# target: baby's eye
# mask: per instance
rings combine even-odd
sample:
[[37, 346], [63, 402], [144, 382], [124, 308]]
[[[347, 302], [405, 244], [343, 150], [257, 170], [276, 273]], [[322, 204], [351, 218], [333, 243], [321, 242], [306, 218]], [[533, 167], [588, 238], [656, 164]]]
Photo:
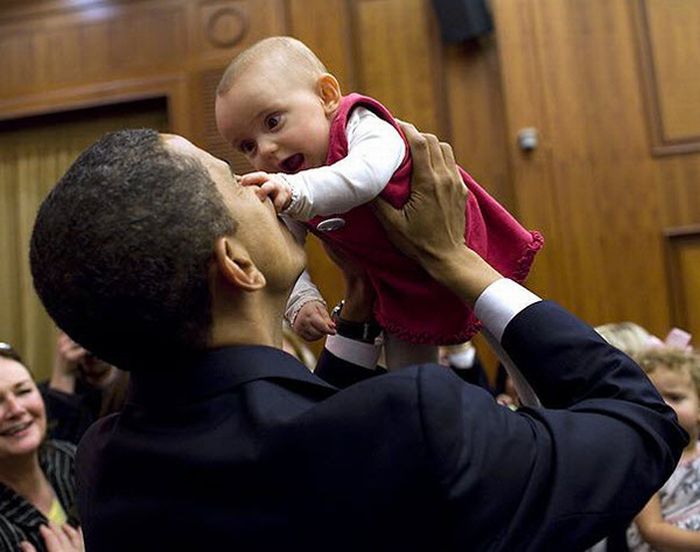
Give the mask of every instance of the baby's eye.
[[265, 121], [265, 125], [268, 130], [272, 130], [279, 126], [281, 123], [282, 118], [280, 114], [273, 114], [266, 117]]
[[242, 142], [241, 142], [239, 146], [239, 150], [246, 155], [252, 153], [255, 149], [255, 142], [251, 140], [246, 140]]

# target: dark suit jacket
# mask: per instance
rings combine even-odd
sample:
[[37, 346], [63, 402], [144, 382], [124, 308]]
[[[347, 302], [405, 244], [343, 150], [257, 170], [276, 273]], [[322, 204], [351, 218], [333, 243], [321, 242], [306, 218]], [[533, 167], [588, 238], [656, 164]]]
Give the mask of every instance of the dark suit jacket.
[[[185, 369], [154, 375], [133, 373], [133, 396], [123, 413], [101, 420], [89, 430], [79, 447], [79, 502], [88, 552], [184, 550], [525, 550], [554, 551], [583, 549], [630, 520], [673, 470], [687, 437], [645, 376], [629, 358], [608, 346], [592, 330], [552, 303], [538, 303], [527, 308], [506, 327], [503, 344], [549, 409], [522, 409], [518, 414], [496, 404], [488, 391], [466, 384], [441, 366], [425, 365], [370, 378], [340, 390], [311, 373], [284, 352], [264, 347], [235, 347], [212, 350]], [[327, 355], [318, 373], [342, 387], [362, 378], [368, 372]]]

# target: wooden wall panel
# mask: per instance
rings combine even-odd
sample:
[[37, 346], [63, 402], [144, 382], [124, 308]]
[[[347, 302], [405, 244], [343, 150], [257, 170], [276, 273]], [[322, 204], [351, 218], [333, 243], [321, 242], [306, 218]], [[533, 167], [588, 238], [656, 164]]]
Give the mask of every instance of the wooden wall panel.
[[[663, 336], [671, 323], [670, 297], [674, 284], [668, 285], [664, 233], [669, 226], [700, 223], [699, 187], [700, 164], [698, 155], [654, 158], [646, 108], [644, 62], [640, 63], [638, 17], [641, 3], [621, 0], [496, 0], [494, 4], [506, 108], [515, 198], [522, 220], [543, 230], [548, 243], [537, 264], [535, 280], [537, 290], [563, 303], [592, 324], [630, 319]], [[513, 141], [520, 127], [536, 127], [540, 132], [541, 146], [531, 153], [522, 153]], [[686, 26], [679, 23], [681, 34], [674, 34], [676, 27], [665, 27], [665, 36], [658, 35], [665, 52], [671, 52]], [[693, 5], [694, 15], [684, 15], [689, 22], [700, 16], [700, 4], [680, 1], [664, 3], [664, 11]], [[685, 109], [673, 100], [670, 109], [683, 113]], [[700, 73], [685, 76], [694, 79], [694, 86], [700, 85]]]
[[673, 324], [686, 330], [693, 335], [700, 335], [700, 281], [700, 225], [678, 228], [667, 231], [668, 263], [669, 284], [671, 288], [672, 302]]
[[284, 0], [200, 0], [196, 3], [186, 2], [192, 12], [191, 17], [191, 24], [195, 38], [194, 45], [190, 53], [190, 69], [203, 67], [223, 69], [239, 51], [267, 36], [287, 33], [287, 26]]
[[638, 30], [643, 74], [647, 88], [647, 97], [655, 153], [662, 154], [700, 150], [700, 106], [697, 99], [700, 95], [700, 80], [697, 76], [700, 65], [700, 13], [694, 0], [638, 0]]
[[354, 35], [357, 51], [358, 90], [383, 102], [395, 116], [412, 121], [419, 129], [445, 136], [446, 132], [444, 105], [443, 75], [434, 18], [428, 3], [423, 0], [355, 0], [353, 4], [354, 12]]
[[700, 222], [700, 155], [696, 153], [691, 155], [683, 155], [667, 156], [655, 159], [654, 170], [656, 185], [661, 192], [662, 202], [664, 210], [663, 215], [663, 227], [686, 226]]
[[[156, 68], [160, 71], [178, 67], [186, 57], [188, 49], [185, 14], [182, 2], [144, 2], [139, 4], [89, 7], [83, 10], [52, 14], [18, 24], [11, 22], [0, 25], [0, 56], [6, 48], [11, 57], [2, 57], [11, 67], [10, 74], [18, 76], [5, 81], [0, 89], [0, 96], [16, 95], [47, 87], [55, 88], [139, 75]], [[16, 63], [31, 67], [30, 75], [12, 68]], [[26, 48], [22, 55], [12, 55], [21, 47]]]
[[487, 39], [479, 42], [445, 46], [444, 53], [445, 87], [447, 98], [449, 132], [443, 134], [445, 139], [449, 138], [455, 152], [457, 161], [483, 186], [504, 205], [511, 209], [515, 209], [507, 148], [504, 103], [501, 87], [497, 45], [495, 40]]
[[344, 94], [357, 88], [354, 48], [351, 21], [351, 6], [348, 0], [288, 0], [289, 34], [298, 38], [310, 47], [324, 63], [329, 71], [337, 77]]
[[[489, 40], [476, 47], [442, 46], [430, 0], [82, 0], [78, 3], [71, 0], [2, 0], [0, 10], [0, 120], [153, 97], [166, 97], [170, 129], [224, 157], [234, 156], [217, 134], [213, 116], [213, 91], [225, 66], [239, 50], [266, 36], [284, 33], [299, 37], [316, 50], [347, 91], [359, 90], [379, 98], [397, 115], [415, 123], [420, 128], [453, 141], [458, 159], [485, 187], [507, 204], [513, 200], [508, 168], [497, 44]], [[311, 270], [331, 304], [342, 295], [342, 278], [313, 240], [308, 247]], [[245, 163], [237, 158], [239, 170], [245, 170]]]

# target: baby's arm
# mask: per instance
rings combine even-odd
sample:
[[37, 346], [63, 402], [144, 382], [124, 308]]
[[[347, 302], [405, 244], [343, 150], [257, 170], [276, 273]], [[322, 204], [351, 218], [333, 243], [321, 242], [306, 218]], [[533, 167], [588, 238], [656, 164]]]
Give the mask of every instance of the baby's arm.
[[[297, 281], [290, 295], [285, 312], [285, 317], [297, 334], [308, 341], [314, 341], [326, 335], [335, 335], [335, 325], [327, 311], [327, 306], [318, 289], [312, 281], [306, 269]], [[299, 243], [304, 243], [307, 231], [304, 225], [287, 217], [282, 217], [285, 223]]]
[[288, 300], [285, 317], [297, 335], [308, 341], [314, 341], [326, 335], [335, 335], [335, 324], [328, 313], [327, 306], [306, 270], [305, 270], [297, 281]]
[[316, 216], [342, 213], [372, 200], [379, 195], [400, 165], [405, 155], [406, 149], [403, 140], [396, 129], [365, 108], [359, 107], [351, 113], [346, 130], [348, 139], [348, 156], [331, 165], [306, 170], [291, 175], [256, 173], [244, 176], [240, 182], [244, 185], [260, 185], [259, 195], [271, 198], [277, 209], [298, 220], [307, 220]]
[[662, 516], [659, 494], [655, 494], [634, 520], [643, 539], [655, 549], [666, 552], [689, 552], [700, 551], [700, 533], [683, 529], [665, 521]]

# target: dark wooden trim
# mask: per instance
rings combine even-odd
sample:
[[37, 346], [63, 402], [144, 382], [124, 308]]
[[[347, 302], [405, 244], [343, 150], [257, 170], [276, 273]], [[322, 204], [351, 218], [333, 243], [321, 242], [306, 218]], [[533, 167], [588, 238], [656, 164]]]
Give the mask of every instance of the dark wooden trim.
[[633, 7], [637, 32], [639, 59], [639, 67], [643, 88], [651, 137], [651, 151], [653, 156], [661, 156], [691, 153], [700, 151], [700, 135], [685, 136], [680, 138], [671, 138], [667, 137], [660, 105], [659, 91], [657, 74], [653, 59], [653, 46], [651, 38], [647, 0], [638, 0]]
[[181, 74], [144, 78], [122, 80], [92, 84], [84, 86], [50, 91], [40, 94], [28, 95], [10, 99], [0, 100], [0, 120], [8, 120], [73, 110], [159, 97], [166, 97], [168, 105], [168, 117], [173, 132], [187, 135], [190, 131], [190, 122], [179, 115], [183, 112], [186, 99], [186, 78]]
[[684, 276], [680, 266], [680, 254], [683, 248], [689, 244], [700, 244], [700, 224], [680, 227], [670, 228], [664, 230], [666, 257], [666, 270], [670, 302], [670, 317], [672, 324], [678, 327], [685, 328], [689, 326], [688, 306], [684, 291]]

